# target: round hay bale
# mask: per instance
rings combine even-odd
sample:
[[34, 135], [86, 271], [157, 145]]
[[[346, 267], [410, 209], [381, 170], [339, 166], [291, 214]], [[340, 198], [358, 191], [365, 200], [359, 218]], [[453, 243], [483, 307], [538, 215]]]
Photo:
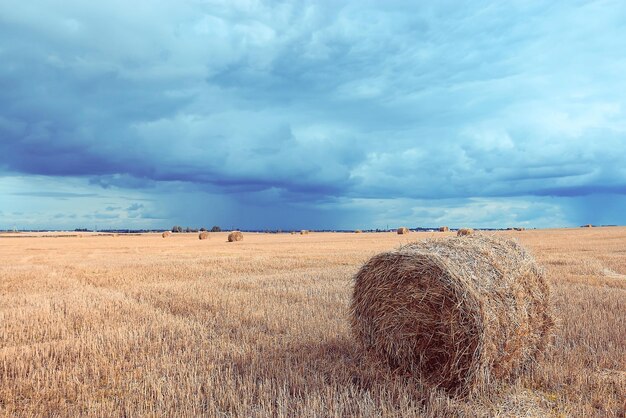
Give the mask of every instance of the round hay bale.
[[228, 242], [242, 241], [243, 239], [243, 234], [239, 231], [232, 231], [228, 236]]
[[363, 233], [362, 232], [362, 230], [358, 229], [353, 232], [357, 234]]
[[449, 227], [447, 226], [442, 226], [440, 227], [439, 228], [439, 232], [447, 232], [449, 231]]
[[208, 232], [206, 231], [204, 231], [199, 233], [199, 239], [201, 240], [205, 240], [210, 238], [210, 236]]
[[397, 229], [397, 234], [408, 234], [409, 232], [408, 228], [404, 227], [401, 227]]
[[303, 235], [309, 234], [309, 231], [307, 230], [302, 230], [301, 229], [300, 234]]
[[169, 237], [171, 234], [171, 232], [169, 231], [165, 231], [162, 233], [162, 237], [165, 238]]
[[594, 226], [591, 224], [587, 224], [583, 226], [587, 228], [591, 228]]
[[457, 236], [468, 236], [474, 234], [474, 230], [470, 228], [462, 228], [457, 231]]
[[517, 242], [478, 234], [462, 240], [452, 238], [427, 240], [406, 245], [396, 250], [374, 256], [356, 273], [351, 307], [351, 325], [354, 335], [364, 348], [376, 354], [394, 369], [412, 374], [428, 384], [458, 395], [484, 390], [496, 380], [512, 378], [538, 358], [548, 343], [553, 322], [549, 302], [549, 289], [543, 271]]

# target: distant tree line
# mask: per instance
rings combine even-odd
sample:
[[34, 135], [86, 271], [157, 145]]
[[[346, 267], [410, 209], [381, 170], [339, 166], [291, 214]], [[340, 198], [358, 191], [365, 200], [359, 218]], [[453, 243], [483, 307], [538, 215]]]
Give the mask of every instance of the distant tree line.
[[[173, 233], [192, 232], [198, 232], [207, 231], [207, 229], [203, 227], [199, 228], [185, 227], [184, 229], [182, 226], [176, 225], [174, 226], [173, 226], [171, 230]], [[221, 228], [218, 226], [214, 226], [211, 228], [211, 232], [221, 232]]]

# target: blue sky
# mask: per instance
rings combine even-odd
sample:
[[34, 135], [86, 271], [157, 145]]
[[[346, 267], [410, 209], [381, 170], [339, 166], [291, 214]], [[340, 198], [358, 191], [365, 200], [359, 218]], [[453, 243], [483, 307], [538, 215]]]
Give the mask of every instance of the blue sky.
[[620, 1], [516, 2], [356, 2], [162, 1], [108, 2], [3, 0], [0, 4], [0, 228], [58, 228], [94, 227], [167, 228], [174, 224], [253, 228], [371, 228], [402, 225], [421, 226], [544, 227], [626, 223], [626, 3]]

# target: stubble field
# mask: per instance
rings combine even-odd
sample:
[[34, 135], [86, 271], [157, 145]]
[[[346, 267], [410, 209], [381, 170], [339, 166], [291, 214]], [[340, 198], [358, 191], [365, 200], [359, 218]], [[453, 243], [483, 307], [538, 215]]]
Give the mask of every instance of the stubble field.
[[0, 234], [0, 414], [8, 416], [147, 416], [430, 416], [473, 415], [499, 416], [623, 416], [626, 396], [626, 227], [510, 232], [498, 233], [516, 237], [529, 248], [548, 271], [557, 321], [554, 343], [544, 362], [513, 384], [495, 388], [491, 395], [461, 401], [427, 389], [412, 377], [395, 374], [361, 352], [350, 335], [348, 316], [352, 276], [368, 257], [413, 240], [446, 236], [453, 233], [376, 233], [246, 234], [243, 242], [226, 243], [226, 233], [212, 233], [209, 240], [198, 240], [197, 234], [176, 234], [164, 240], [159, 234], [103, 236], [87, 234], [57, 237], [23, 234]]

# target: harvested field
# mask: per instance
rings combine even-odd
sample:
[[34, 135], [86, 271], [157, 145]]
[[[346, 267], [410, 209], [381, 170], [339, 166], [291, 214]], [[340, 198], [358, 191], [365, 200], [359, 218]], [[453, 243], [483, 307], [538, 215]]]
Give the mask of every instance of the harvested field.
[[424, 238], [442, 239], [451, 233], [372, 233], [364, 234], [314, 233], [305, 240], [290, 234], [249, 234], [237, 246], [227, 243], [228, 233], [214, 233], [211, 240], [198, 241], [198, 234], [176, 234], [175, 239], [162, 240], [161, 234], [103, 236], [84, 234], [59, 239], [36, 234], [17, 240], [0, 233], [0, 415], [15, 416], [137, 415], [276, 416], [408, 416], [481, 415], [494, 416], [621, 416], [626, 396], [626, 354], [623, 342], [626, 334], [626, 228], [591, 228], [496, 233], [518, 239], [548, 271], [556, 320], [554, 344], [547, 352], [544, 361], [512, 383], [497, 387], [488, 395], [459, 399], [429, 389], [420, 382], [361, 352], [350, 331], [349, 311], [353, 277], [363, 263], [376, 254]]

